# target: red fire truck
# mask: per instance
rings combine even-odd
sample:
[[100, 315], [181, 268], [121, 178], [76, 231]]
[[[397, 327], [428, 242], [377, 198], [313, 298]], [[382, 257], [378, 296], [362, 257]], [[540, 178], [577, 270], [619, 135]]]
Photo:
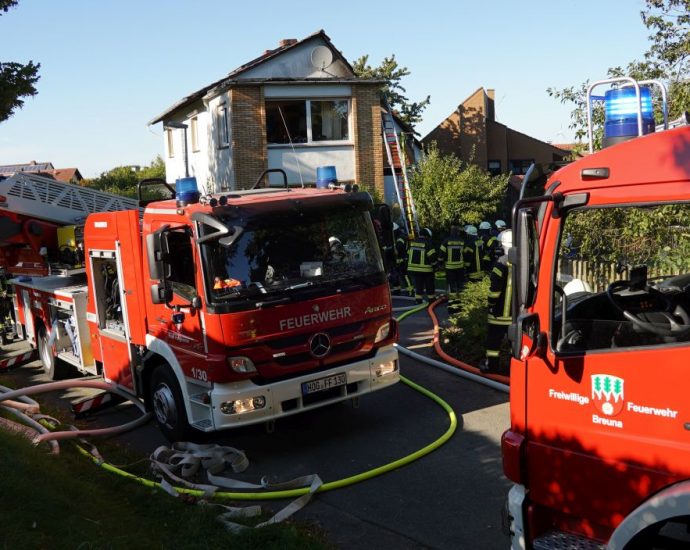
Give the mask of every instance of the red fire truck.
[[172, 440], [216, 430], [263, 422], [351, 398], [386, 387], [399, 380], [398, 357], [393, 345], [397, 336], [386, 275], [372, 216], [372, 203], [369, 194], [343, 189], [260, 188], [198, 198], [194, 177], [179, 179], [176, 198], [147, 204], [141, 220], [138, 209], [88, 215], [84, 228], [85, 274], [15, 279], [16, 314], [26, 339], [37, 348], [46, 371], [56, 377], [67, 362], [86, 374], [99, 374], [145, 400], [152, 409], [164, 434]]
[[603, 81], [591, 85], [614, 85], [606, 94], [604, 145], [613, 145], [552, 172], [534, 169], [514, 210], [515, 248], [510, 252], [514, 267], [513, 354], [510, 385], [511, 426], [502, 439], [504, 473], [514, 484], [509, 493], [507, 510], [513, 548], [686, 548], [690, 523], [690, 402], [685, 384], [690, 381], [690, 255], [690, 126], [654, 132], [649, 89], [627, 78], [621, 82]]

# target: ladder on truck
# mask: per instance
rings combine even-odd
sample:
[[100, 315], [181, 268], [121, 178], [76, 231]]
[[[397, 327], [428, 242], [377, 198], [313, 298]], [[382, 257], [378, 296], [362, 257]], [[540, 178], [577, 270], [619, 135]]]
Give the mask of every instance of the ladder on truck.
[[28, 173], [16, 173], [0, 182], [0, 212], [4, 209], [12, 212], [64, 225], [82, 224], [90, 213], [107, 212], [125, 210], [139, 210], [139, 205], [137, 200], [81, 186], [63, 182], [46, 177]]
[[382, 132], [388, 163], [391, 168], [397, 199], [402, 211], [406, 230], [410, 238], [415, 238], [419, 233], [419, 227], [413, 198], [407, 174], [405, 154], [404, 149], [401, 144], [389, 106], [387, 104], [382, 113]]

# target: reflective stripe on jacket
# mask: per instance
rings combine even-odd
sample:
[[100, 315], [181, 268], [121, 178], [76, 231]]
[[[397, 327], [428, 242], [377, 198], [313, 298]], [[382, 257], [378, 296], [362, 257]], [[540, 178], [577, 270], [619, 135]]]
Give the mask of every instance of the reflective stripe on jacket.
[[433, 266], [436, 256], [436, 252], [432, 244], [424, 240], [415, 240], [410, 243], [408, 251], [408, 272], [418, 272], [429, 273], [433, 272]]
[[463, 257], [465, 244], [463, 240], [453, 239], [447, 239], [440, 247], [440, 256], [444, 261], [444, 267], [447, 269], [462, 269], [464, 266], [464, 259]]
[[490, 277], [490, 289], [488, 297], [488, 320], [489, 324], [502, 325], [510, 325], [512, 321], [511, 311], [512, 289], [512, 264], [507, 260], [507, 256], [503, 255], [496, 263], [492, 270]]

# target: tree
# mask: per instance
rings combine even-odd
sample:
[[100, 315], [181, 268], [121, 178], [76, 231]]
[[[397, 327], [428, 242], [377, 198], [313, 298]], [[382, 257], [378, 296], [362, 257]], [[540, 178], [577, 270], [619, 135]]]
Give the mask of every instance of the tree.
[[[690, 67], [690, 0], [645, 0], [645, 9], [640, 13], [644, 25], [653, 32], [649, 37], [651, 44], [642, 61], [632, 61], [625, 67], [613, 67], [608, 70], [608, 77], [630, 76], [638, 80], [655, 79], [664, 81], [669, 89], [669, 119], [677, 118], [684, 110], [690, 109], [690, 80], [688, 74]], [[578, 87], [574, 86], [560, 90], [552, 88], [547, 89], [547, 93], [561, 102], [574, 104], [569, 127], [575, 130], [575, 136], [578, 141], [587, 135], [586, 91], [589, 85], [588, 81]], [[597, 130], [594, 137], [595, 147], [600, 149], [603, 118], [603, 109], [598, 108], [593, 111], [593, 120]]]
[[509, 181], [509, 175], [491, 176], [488, 172], [473, 164], [464, 164], [455, 154], [445, 155], [441, 153], [435, 143], [431, 143], [428, 152], [411, 174], [410, 182], [420, 224], [431, 229], [435, 236], [447, 233], [451, 224], [477, 224], [483, 220], [494, 217], [497, 213]]
[[84, 180], [83, 184], [90, 187], [104, 191], [134, 198], [137, 196], [137, 192], [138, 182], [144, 179], [155, 178], [165, 179], [165, 164], [162, 158], [158, 155], [149, 166], [143, 167], [127, 165], [123, 166], [119, 166], [101, 173], [98, 177]]
[[[14, 114], [15, 110], [21, 108], [25, 102], [22, 98], [28, 96], [33, 96], [37, 94], [37, 90], [34, 86], [39, 79], [38, 70], [41, 64], [34, 64], [32, 60], [25, 65], [14, 62], [0, 62], [0, 122], [5, 121]], [[0, 0], [0, 12], [5, 13], [12, 7], [17, 6], [18, 0]]]
[[353, 68], [356, 75], [361, 78], [386, 80], [381, 90], [392, 109], [398, 112], [398, 116], [406, 123], [412, 127], [422, 120], [422, 114], [430, 102], [430, 96], [419, 102], [412, 102], [405, 96], [406, 90], [401, 84], [401, 79], [411, 74], [407, 67], [400, 67], [393, 53], [390, 57], [385, 57], [378, 67], [373, 67], [368, 64], [369, 56], [365, 54], [353, 62]]

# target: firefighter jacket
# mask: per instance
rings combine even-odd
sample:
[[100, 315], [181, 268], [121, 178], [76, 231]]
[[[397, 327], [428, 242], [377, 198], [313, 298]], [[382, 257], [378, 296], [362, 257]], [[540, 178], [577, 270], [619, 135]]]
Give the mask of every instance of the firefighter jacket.
[[503, 252], [502, 248], [496, 236], [488, 236], [483, 242], [484, 251], [483, 262], [483, 266], [486, 271], [490, 271], [493, 264]]
[[481, 278], [483, 273], [483, 259], [484, 255], [483, 250], [483, 242], [480, 238], [477, 237], [468, 239], [465, 243], [464, 254], [464, 261], [466, 272], [469, 278], [476, 280]]
[[434, 264], [436, 260], [436, 251], [432, 243], [426, 239], [418, 238], [411, 241], [408, 251], [408, 262], [407, 266], [408, 272], [425, 273], [432, 273], [434, 269]]
[[408, 242], [406, 238], [401, 234], [396, 236], [395, 245], [396, 257], [396, 261], [398, 265], [405, 263], [407, 260], [407, 248]]
[[464, 268], [464, 255], [465, 241], [457, 237], [448, 237], [440, 247], [439, 259], [443, 261], [446, 270], [456, 270]]
[[503, 255], [497, 261], [494, 266], [490, 275], [490, 289], [488, 297], [488, 323], [496, 325], [511, 325], [512, 278], [512, 265], [508, 260], [507, 255]]

